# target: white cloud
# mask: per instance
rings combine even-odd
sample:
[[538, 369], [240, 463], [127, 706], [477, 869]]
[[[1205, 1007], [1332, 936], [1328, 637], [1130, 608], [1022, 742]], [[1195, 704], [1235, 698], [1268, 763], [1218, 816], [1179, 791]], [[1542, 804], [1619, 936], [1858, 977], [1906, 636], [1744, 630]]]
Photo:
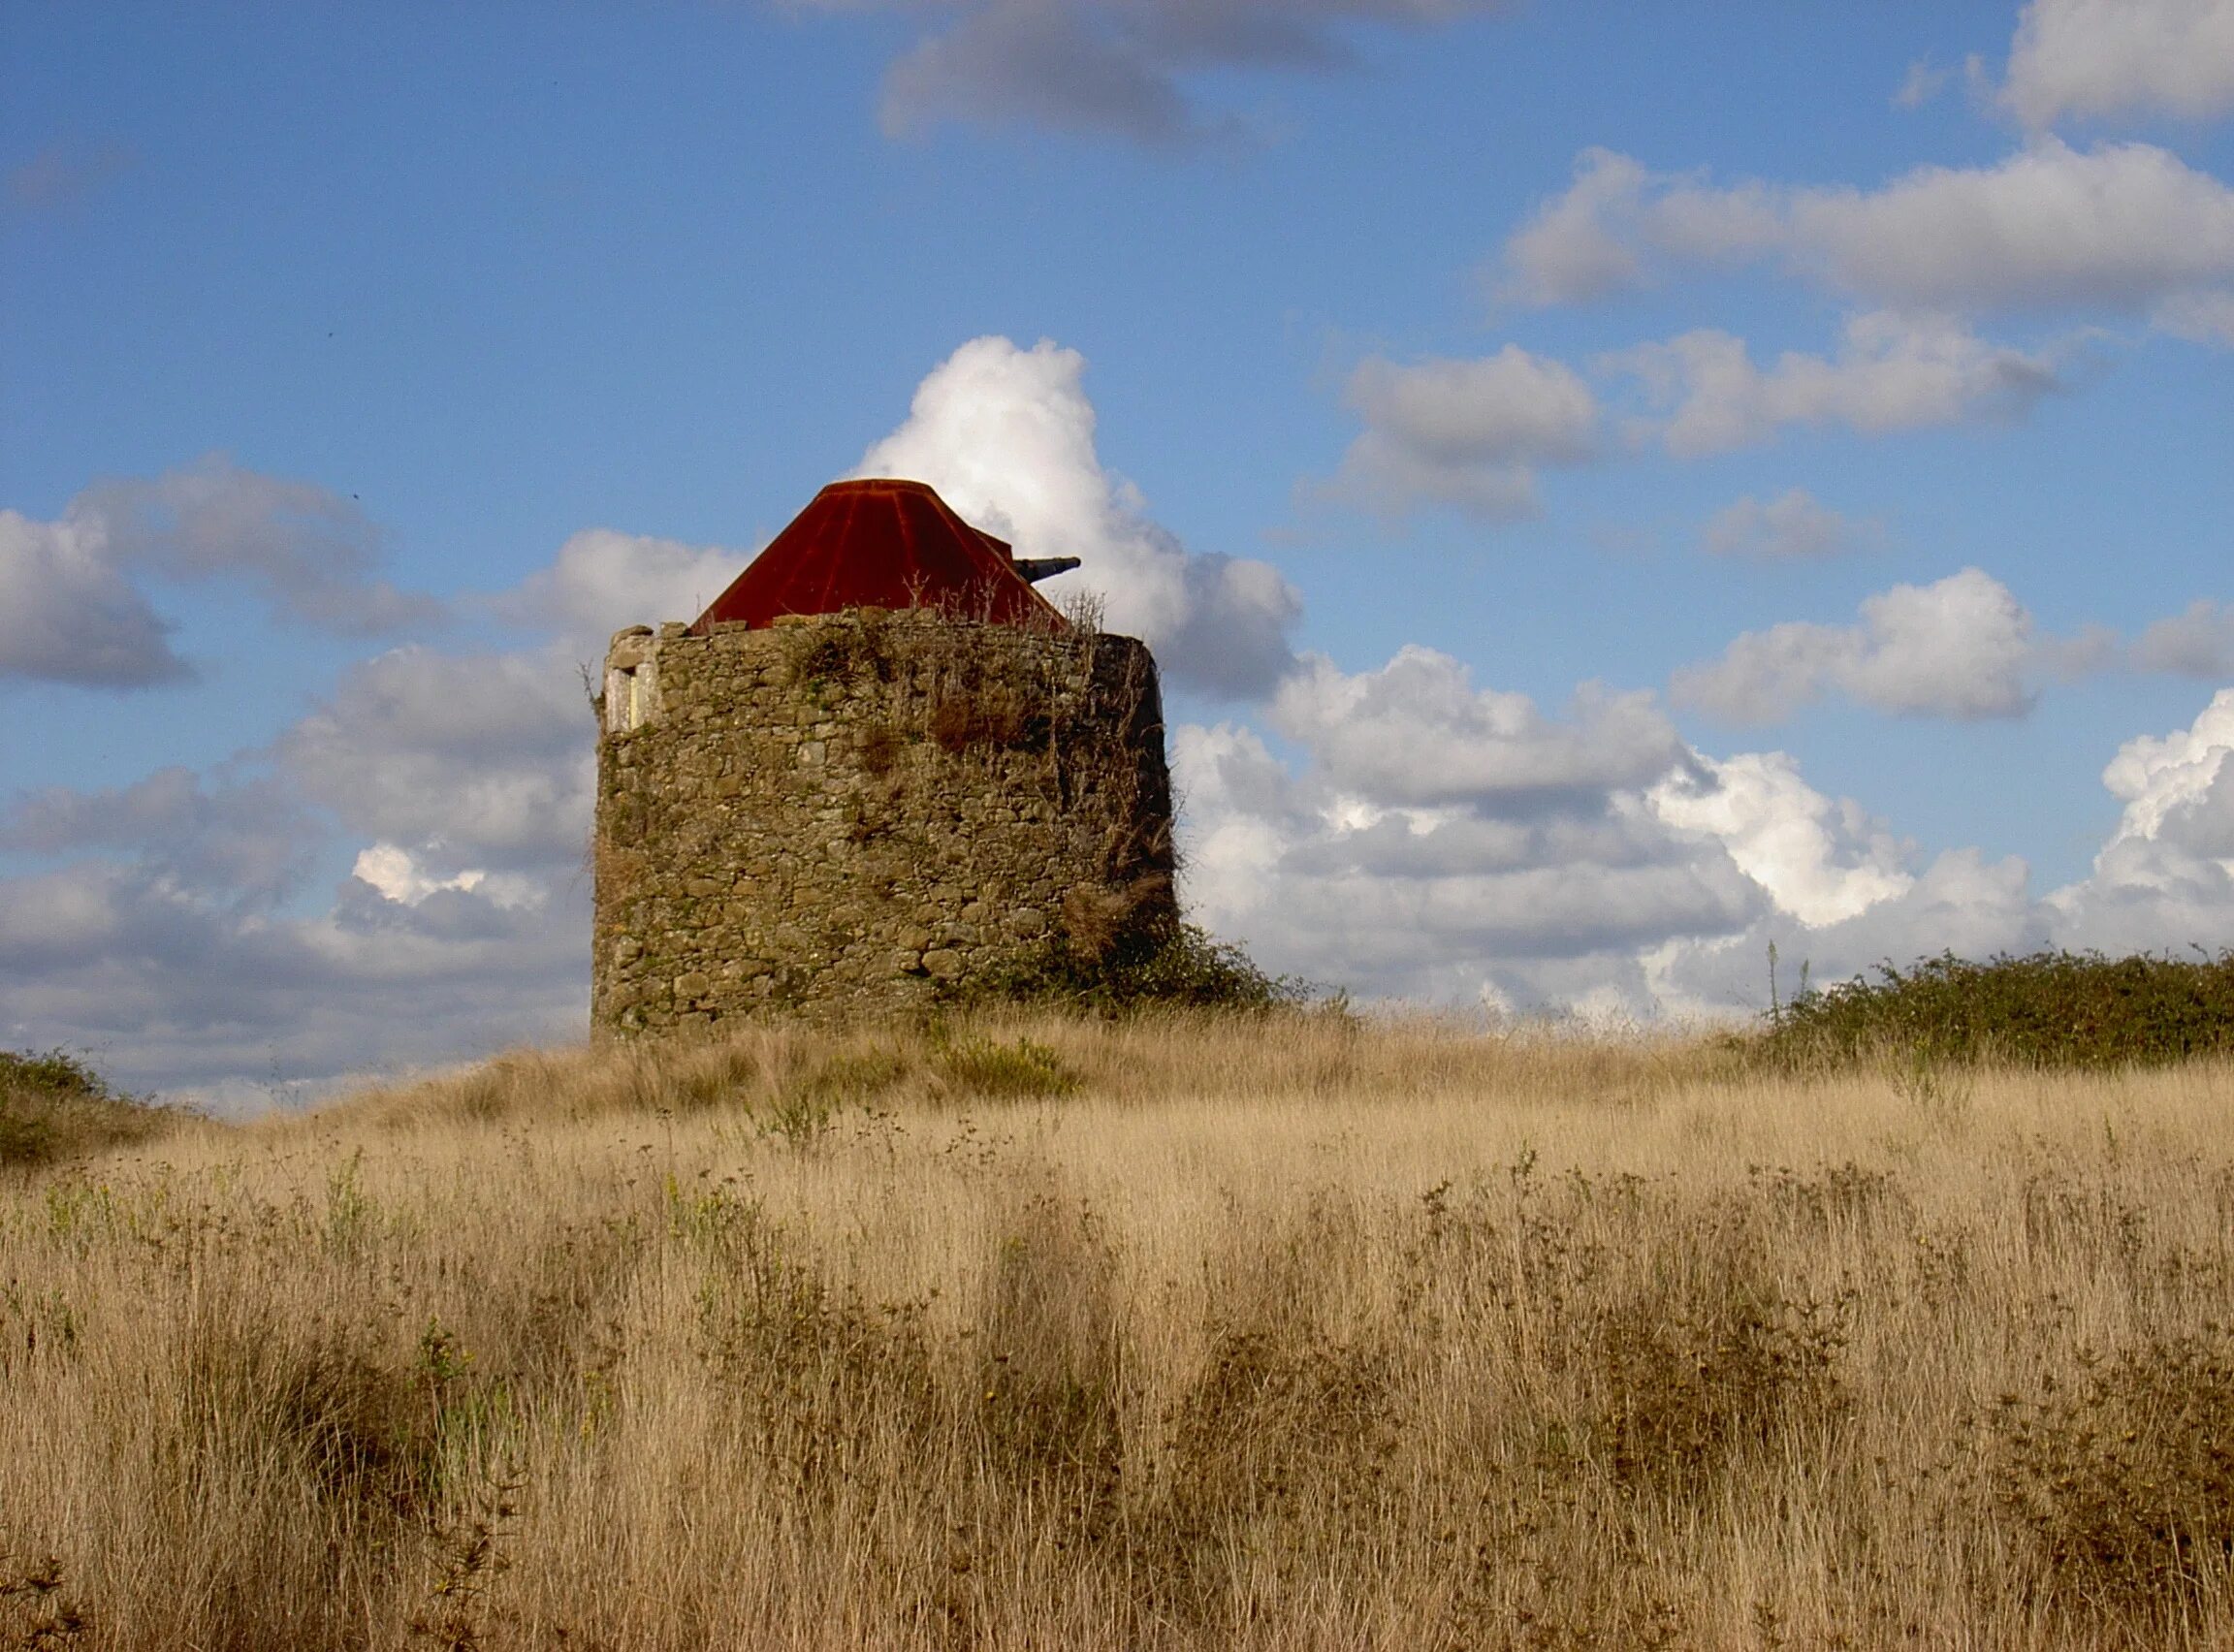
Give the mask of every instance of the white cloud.
[[[1848, 884], [1849, 895], [1873, 897], [1807, 909], [1801, 899], [1812, 886], [1778, 892], [1777, 908], [1736, 937], [1674, 937], [1653, 962], [1662, 1004], [1732, 1008], [1766, 1003], [1765, 945], [1774, 939], [1784, 956], [1786, 993], [1803, 959], [1810, 963], [1817, 985], [1853, 976], [1887, 959], [1899, 964], [1946, 951], [1975, 959], [2052, 946], [2123, 954], [2234, 947], [2234, 688], [2217, 694], [2186, 729], [2126, 741], [2104, 772], [2104, 784], [2123, 804], [2122, 818], [2086, 877], [2038, 899], [2029, 893], [2027, 868], [2014, 857], [1992, 863], [1974, 849], [1951, 849], [1912, 875], [1883, 840], [1866, 858], [1870, 881]], [[1803, 832], [1796, 854], [1771, 858], [1771, 876], [1787, 864], [1810, 865], [1810, 847]], [[1741, 841], [1732, 846], [1752, 875], [1765, 875]], [[1710, 767], [1725, 785], [1743, 758]], [[1804, 786], [1785, 821], [1811, 811]]]
[[471, 868], [505, 867], [551, 873], [579, 866], [586, 852], [593, 794], [593, 721], [576, 663], [559, 648], [463, 656], [416, 646], [391, 651], [351, 668], [329, 700], [286, 731], [271, 749], [276, 764], [308, 800], [328, 810], [352, 834], [401, 846], [447, 877]]
[[2028, 680], [2047, 664], [2029, 615], [2005, 586], [1974, 567], [1927, 586], [1899, 585], [1864, 600], [1857, 624], [1838, 626], [1795, 621], [1741, 635], [1712, 663], [1678, 670], [1671, 685], [1676, 699], [1731, 721], [1761, 723], [1780, 721], [1828, 692], [1839, 692], [1866, 706], [1899, 715], [1972, 718], [2023, 715], [2037, 697]]
[[[1332, 478], [1305, 484], [1304, 494], [1400, 514], [1423, 505], [1446, 505], [1491, 522], [1525, 519], [1538, 511], [1537, 476], [1543, 466], [1587, 463], [1607, 449], [1605, 405], [1630, 409], [1617, 420], [1627, 441], [1656, 441], [1678, 459], [1701, 458], [1766, 444], [1790, 428], [1839, 428], [1869, 436], [1963, 423], [2014, 421], [2061, 385], [2055, 357], [1987, 342], [1951, 316], [1875, 310], [1847, 318], [1835, 355], [1786, 351], [1767, 365], [1756, 364], [1744, 339], [1708, 328], [1599, 355], [1589, 366], [1609, 388], [1607, 402], [1574, 367], [1510, 344], [1488, 357], [1400, 365], [1370, 358], [1353, 373], [1344, 397], [1363, 423]], [[1804, 546], [1848, 548], [1873, 535], [1874, 525], [1838, 522], [1800, 493], [1766, 504], [1744, 500], [1710, 526], [1713, 547], [1792, 556]]]
[[1786, 351], [1766, 370], [1753, 363], [1743, 339], [1707, 328], [1605, 356], [1601, 367], [1634, 375], [1663, 416], [1639, 425], [1677, 456], [1690, 459], [1764, 443], [1785, 427], [1836, 425], [1870, 435], [1971, 420], [2015, 418], [2058, 384], [2049, 360], [1987, 343], [1947, 318], [1873, 312], [1849, 319], [1835, 358]]
[[2209, 599], [2196, 599], [2180, 615], [2153, 622], [2136, 641], [2131, 651], [2132, 663], [2140, 669], [2207, 678], [2234, 677], [2234, 607]]
[[6, 509], [0, 512], [0, 678], [15, 677], [116, 688], [141, 687], [187, 679], [193, 672], [169, 645], [168, 626], [144, 597], [109, 559], [107, 538], [98, 524], [69, 520], [42, 523]]
[[1430, 649], [1409, 644], [1377, 671], [1346, 675], [1323, 656], [1310, 655], [1281, 687], [1270, 708], [1274, 726], [1311, 751], [1326, 783], [1383, 804], [1412, 807], [1470, 806], [1523, 813], [1572, 796], [1594, 797], [1655, 780], [1679, 761], [1684, 747], [1649, 693], [1617, 693], [1590, 683], [1580, 689], [1566, 718], [1547, 717], [1527, 695], [1475, 687], [1465, 664]]
[[1804, 966], [1817, 988], [1866, 973], [1884, 961], [1901, 964], [1949, 951], [1970, 959], [2027, 952], [2052, 943], [2049, 914], [2029, 893], [2027, 867], [2016, 856], [1991, 862], [1974, 848], [1957, 848], [1934, 856], [1901, 890], [1838, 920], [1810, 925], [1790, 912], [1773, 910], [1734, 936], [1674, 938], [1649, 958], [1657, 1006], [1672, 1012], [1715, 1015], [1757, 1013], [1769, 1008], [1767, 947], [1773, 942], [1781, 954], [1781, 995], [1791, 997]]
[[2176, 949], [2193, 945], [2212, 950], [2234, 945], [2234, 687], [2219, 690], [2187, 728], [2160, 737], [2141, 736], [2125, 743], [2103, 772], [2104, 785], [2124, 804], [2119, 825], [2096, 857], [2090, 877], [2048, 896], [2046, 903], [2065, 942], [2115, 952]]
[[2223, 290], [2177, 294], [2158, 306], [2153, 317], [2154, 324], [2162, 331], [2186, 340], [2234, 348], [2234, 291]]
[[239, 574], [262, 586], [278, 615], [343, 635], [377, 636], [434, 619], [440, 611], [431, 598], [399, 590], [373, 573], [381, 556], [378, 530], [358, 505], [324, 487], [239, 468], [219, 454], [153, 478], [97, 481], [71, 500], [68, 520], [97, 530], [108, 556], [117, 564], [143, 566], [176, 579], [196, 580]]
[[1581, 152], [1575, 165], [1575, 180], [1566, 193], [1543, 205], [1527, 224], [1509, 238], [1502, 252], [1505, 271], [1504, 297], [1543, 305], [1593, 301], [1644, 284], [1646, 274], [1634, 225], [1639, 205], [1654, 176], [1636, 159], [1597, 146]]
[[2201, 120], [2234, 109], [2234, 0], [2031, 0], [2024, 9], [2013, 44], [2000, 101], [2026, 124], [2038, 129], [2068, 117], [2093, 118], [2158, 112]]
[[561, 546], [552, 564], [529, 575], [519, 587], [495, 600], [497, 610], [518, 620], [558, 630], [574, 646], [599, 658], [611, 634], [625, 625], [692, 620], [741, 573], [750, 555], [723, 547], [696, 547], [670, 539], [629, 534], [607, 528], [590, 528], [574, 533]]
[[1900, 585], [1863, 600], [1858, 622], [1845, 626], [1793, 620], [1739, 636], [1718, 659], [1676, 671], [1670, 685], [1676, 700], [1730, 721], [1759, 723], [1778, 722], [1829, 693], [1843, 694], [1860, 704], [1898, 715], [1972, 718], [2020, 715], [2032, 709], [2038, 682], [2121, 668], [2210, 679], [2234, 676], [2234, 610], [2212, 599], [2196, 599], [2181, 614], [2153, 622], [2129, 646], [2106, 627], [2090, 626], [2070, 637], [2039, 633], [2029, 614], [2007, 588], [1974, 567], [1927, 586]]
[[2122, 819], [2103, 852], [2110, 855], [2132, 843], [2176, 841], [2230, 862], [2224, 870], [2234, 873], [2234, 839], [2217, 830], [2227, 822], [2221, 809], [2199, 835], [2191, 829], [2225, 789], [2229, 752], [2234, 749], [2234, 688], [2221, 689], [2188, 728], [2163, 737], [2140, 736], [2124, 744], [2103, 773], [2104, 785], [2125, 804]]
[[1895, 108], [1916, 109], [1939, 95], [1952, 79], [1952, 71], [1934, 64], [1928, 59], [1919, 59], [1910, 64], [1899, 86], [1889, 100]]
[[438, 878], [427, 873], [410, 852], [399, 845], [381, 842], [359, 852], [352, 866], [352, 875], [379, 892], [386, 900], [412, 906], [429, 896], [446, 890], [471, 891], [485, 880], [486, 874], [471, 869], [448, 878]]
[[1701, 756], [1694, 766], [1674, 772], [1646, 794], [1655, 812], [1672, 826], [1711, 836], [1724, 846], [1739, 869], [1767, 891], [1777, 909], [1812, 926], [1848, 920], [1883, 901], [1904, 894], [1916, 881], [1904, 866], [1906, 847], [1850, 800], [1834, 801], [1804, 784], [1796, 761], [1784, 752], [1744, 753], [1720, 762]]
[[1599, 416], [1596, 397], [1580, 376], [1564, 365], [1509, 345], [1494, 356], [1471, 360], [1432, 359], [1405, 366], [1376, 357], [1359, 364], [1349, 380], [1345, 398], [1367, 427], [1347, 451], [1339, 472], [1324, 492], [1399, 513], [1422, 502], [1447, 504], [1494, 521], [1532, 515], [1536, 509], [1535, 469], [1538, 465], [1580, 463], [1597, 448]]
[[283, 898], [297, 887], [319, 837], [315, 827], [290, 790], [268, 777], [208, 779], [184, 767], [171, 765], [124, 787], [83, 791], [53, 787], [20, 794], [0, 814], [0, 847], [36, 857], [123, 851], [138, 858], [146, 874], [166, 889], [190, 891], [234, 907]]
[[444, 877], [427, 868], [424, 857], [399, 844], [379, 842], [360, 851], [352, 865], [351, 875], [390, 902], [406, 906], [418, 906], [431, 897], [447, 892], [479, 893], [501, 908], [531, 907], [542, 905], [547, 893], [535, 879], [518, 874], [494, 874], [473, 867]]
[[1018, 556], [1079, 556], [1084, 565], [1047, 589], [1059, 603], [1068, 592], [1099, 592], [1110, 629], [1144, 637], [1174, 683], [1223, 693], [1248, 696], [1268, 690], [1292, 662], [1287, 633], [1300, 613], [1300, 599], [1282, 575], [1262, 561], [1194, 552], [1150, 519], [1138, 490], [1103, 469], [1096, 453], [1096, 413], [1083, 389], [1084, 357], [1044, 340], [1027, 351], [1005, 338], [988, 336], [965, 343], [921, 382], [905, 424], [868, 451], [854, 474], [907, 477], [930, 483], [965, 519], [1014, 543]]
[[117, 1081], [182, 1098], [250, 1095], [271, 1101], [295, 1100], [348, 1073], [389, 1073], [484, 1052], [506, 1041], [574, 1037], [587, 1015], [587, 899], [507, 908], [472, 891], [447, 890], [406, 906], [350, 878], [328, 912], [307, 918], [264, 902], [244, 907], [169, 881], [146, 866], [82, 859], [53, 871], [0, 880], [0, 1041], [83, 1048]]
[[[344, 1073], [388, 1071], [482, 1053], [505, 1041], [575, 1036], [587, 1012], [588, 878], [583, 869], [592, 800], [592, 719], [568, 651], [557, 645], [520, 653], [460, 656], [420, 646], [393, 651], [352, 668], [331, 697], [267, 747], [202, 777], [175, 767], [114, 791], [31, 793], [0, 815], [0, 848], [61, 864], [0, 881], [0, 1040], [85, 1047], [121, 1081], [193, 1095], [293, 1098]], [[335, 850], [355, 851], [350, 873], [324, 902], [306, 887], [311, 869]]]
[[1574, 183], [1506, 241], [1503, 295], [1538, 304], [1580, 302], [1650, 283], [1668, 270], [1689, 267], [1727, 269], [1770, 257], [1803, 279], [1870, 305], [1972, 315], [2028, 309], [2103, 309], [2130, 314], [2207, 312], [2234, 287], [2234, 189], [2160, 147], [2141, 143], [2103, 144], [2082, 151], [2048, 137], [1988, 168], [1920, 167], [1874, 190], [1777, 185], [1755, 180], [1715, 188], [1697, 175], [1652, 173], [1631, 157], [1596, 148], [1580, 155]]
[[185, 583], [239, 576], [262, 588], [277, 614], [340, 634], [369, 637], [436, 619], [439, 606], [374, 576], [380, 554], [378, 530], [353, 503], [317, 485], [271, 477], [212, 457], [156, 478], [98, 481], [73, 497], [59, 521], [42, 522], [0, 510], [0, 675], [109, 687], [139, 687], [190, 679], [194, 670], [169, 644], [170, 628], [134, 578], [148, 574]]
[[888, 10], [953, 20], [918, 40], [887, 72], [880, 110], [882, 125], [893, 136], [917, 135], [946, 121], [984, 125], [1024, 124], [1107, 135], [1150, 144], [1188, 144], [1237, 131], [1232, 120], [1205, 112], [1185, 85], [1189, 75], [1215, 69], [1326, 70], [1352, 61], [1345, 30], [1358, 24], [1425, 27], [1502, 8], [1508, 0], [798, 0], [804, 6], [826, 12]]
[[[1669, 731], [1650, 741], [1605, 741], [1590, 712], [1548, 717], [1522, 697], [1475, 688], [1455, 662], [1410, 650], [1382, 669], [1350, 676], [1315, 660], [1281, 721], [1297, 753], [1284, 758], [1245, 725], [1176, 729], [1173, 765], [1186, 798], [1187, 898], [1197, 916], [1248, 943], [1265, 965], [1379, 995], [1438, 1003], [1611, 1013], [1739, 1013], [1767, 1005], [1766, 943], [1779, 942], [1788, 994], [1804, 960], [1818, 984], [1946, 949], [1976, 957], [2050, 944], [2144, 946], [2234, 940], [2234, 905], [2178, 835], [2221, 857], [2234, 852], [2234, 689], [2192, 730], [2167, 743], [2134, 743], [2110, 777], [2114, 790], [2160, 801], [2156, 812], [2129, 806], [2130, 832], [2162, 866], [2179, 856], [2178, 887], [2208, 902], [2186, 915], [2114, 867], [2046, 903], [2030, 895], [2025, 862], [1953, 848], [1919, 866], [1912, 848], [1856, 804], [1817, 793], [1783, 752], [1743, 752], [1718, 760], [1689, 749]], [[1624, 697], [1639, 729], [1655, 715], [1642, 697]], [[1603, 744], [1627, 750], [1623, 758], [1593, 755]]]
[[1877, 539], [1882, 529], [1873, 522], [1857, 522], [1821, 503], [1803, 489], [1794, 488], [1766, 503], [1747, 493], [1714, 515], [1705, 525], [1702, 537], [1705, 548], [1712, 555], [1772, 560], [1799, 560], [1822, 558], [1854, 553]]
[[2083, 152], [2047, 139], [1989, 169], [1920, 168], [1879, 190], [1821, 189], [1793, 192], [1784, 203], [1785, 252], [1825, 282], [1876, 302], [1972, 310], [2039, 306], [2144, 308], [2177, 293], [2234, 281], [2234, 190], [2163, 149], [2144, 143], [2110, 144]]
[[1172, 761], [1185, 798], [1186, 899], [1220, 933], [1245, 937], [1269, 966], [1378, 994], [1441, 1002], [1578, 1002], [1593, 994], [1642, 1003], [1637, 949], [1673, 934], [1715, 934], [1741, 928], [1767, 902], [1711, 836], [1670, 824], [1647, 801], [1649, 788], [1697, 765], [1650, 696], [1584, 686], [1565, 715], [1548, 715], [1524, 695], [1477, 687], [1460, 662], [1415, 646], [1376, 670], [1350, 675], [1314, 656], [1281, 688], [1272, 721], [1298, 747], [1298, 760], [1278, 758], [1254, 730], [1229, 724], [1175, 730]]
[[[586, 1017], [589, 879], [584, 865], [593, 799], [593, 722], [570, 646], [559, 641], [513, 653], [456, 654], [421, 645], [393, 650], [351, 667], [329, 697], [271, 743], [205, 776], [171, 767], [116, 791], [30, 793], [0, 813], [0, 848], [60, 864], [0, 882], [0, 1040], [85, 1047], [123, 1082], [221, 1098], [297, 1099], [345, 1073], [389, 1072], [482, 1053], [508, 1040], [574, 1037]], [[351, 870], [323, 901], [307, 886], [311, 870], [339, 852]], [[530, 586], [536, 594], [578, 589], [557, 566]], [[550, 623], [585, 619], [580, 603], [553, 601]]]

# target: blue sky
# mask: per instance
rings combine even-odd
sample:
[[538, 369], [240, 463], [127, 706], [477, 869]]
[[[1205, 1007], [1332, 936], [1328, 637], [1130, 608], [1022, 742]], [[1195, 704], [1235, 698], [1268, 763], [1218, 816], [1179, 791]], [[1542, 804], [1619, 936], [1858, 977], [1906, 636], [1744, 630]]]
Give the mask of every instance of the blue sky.
[[1947, 947], [2234, 945], [2234, 0], [1621, 7], [1527, 0], [792, 0], [786, 5], [74, 6], [0, 4], [0, 670], [17, 714], [0, 734], [0, 1043], [88, 1047], [131, 1081], [239, 1104], [578, 1031], [585, 1005], [588, 717], [575, 670], [619, 623], [685, 616], [831, 477], [904, 466], [1030, 551], [1068, 552], [1165, 662], [1197, 914], [1277, 967], [1412, 1001], [1624, 1015], [1741, 1013], [1764, 999], [1767, 941], [1831, 974]]

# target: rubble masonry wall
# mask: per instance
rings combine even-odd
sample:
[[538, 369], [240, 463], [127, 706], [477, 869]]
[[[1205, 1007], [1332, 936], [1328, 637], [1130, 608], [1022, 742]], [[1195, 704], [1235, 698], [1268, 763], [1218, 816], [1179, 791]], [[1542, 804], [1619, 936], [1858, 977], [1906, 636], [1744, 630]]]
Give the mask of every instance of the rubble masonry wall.
[[900, 1012], [1031, 962], [1056, 944], [1092, 957], [1166, 931], [1175, 920], [1169, 794], [1159, 686], [1152, 656], [1134, 638], [962, 622], [929, 612], [858, 611], [693, 636], [679, 624], [619, 633], [609, 653], [599, 715], [591, 1027], [600, 1035], [701, 1028], [730, 1017], [774, 1011]]

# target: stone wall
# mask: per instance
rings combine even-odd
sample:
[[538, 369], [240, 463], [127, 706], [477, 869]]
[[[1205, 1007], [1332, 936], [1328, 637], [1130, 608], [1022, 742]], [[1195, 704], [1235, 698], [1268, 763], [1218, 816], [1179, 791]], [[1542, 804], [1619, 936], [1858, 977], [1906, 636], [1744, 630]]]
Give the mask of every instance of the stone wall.
[[1160, 937], [1175, 922], [1169, 792], [1157, 674], [1145, 646], [1131, 638], [1078, 631], [1055, 635], [911, 612], [856, 611], [694, 636], [676, 623], [614, 637], [600, 707], [591, 1027], [599, 1033], [701, 1028], [727, 1017], [782, 1009], [878, 1014], [904, 1010], [1030, 963], [1055, 945], [1091, 958]]

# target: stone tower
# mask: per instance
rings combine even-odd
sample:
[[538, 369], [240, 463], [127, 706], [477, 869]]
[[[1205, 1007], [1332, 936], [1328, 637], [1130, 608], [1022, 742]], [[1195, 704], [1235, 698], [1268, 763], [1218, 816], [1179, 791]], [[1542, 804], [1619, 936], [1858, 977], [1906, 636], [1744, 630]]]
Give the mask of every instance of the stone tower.
[[[591, 1028], [599, 1035], [690, 1029], [771, 1009], [887, 1014], [1030, 969], [1055, 951], [1088, 962], [1157, 942], [1176, 924], [1169, 786], [1156, 666], [1141, 642], [1069, 624], [1037, 597], [1008, 623], [968, 615], [996, 611], [978, 592], [961, 604], [915, 587], [918, 605], [722, 620], [720, 600], [696, 623], [624, 629], [612, 640], [601, 697], [595, 840]], [[781, 535], [731, 590], [744, 586], [784, 543]]]

